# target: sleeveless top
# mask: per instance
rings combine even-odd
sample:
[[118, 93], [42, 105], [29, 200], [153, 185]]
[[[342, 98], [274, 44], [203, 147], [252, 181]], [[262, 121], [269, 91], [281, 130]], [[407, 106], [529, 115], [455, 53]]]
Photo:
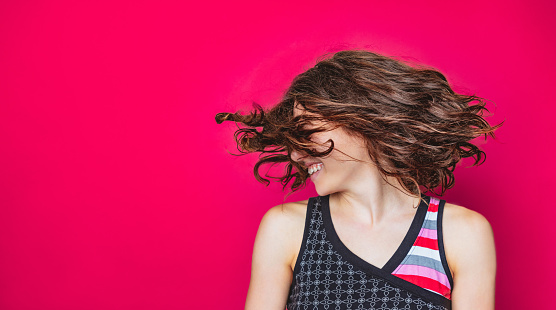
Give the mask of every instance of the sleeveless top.
[[450, 295], [453, 281], [444, 252], [442, 236], [442, 215], [445, 201], [423, 195], [407, 234], [396, 251], [384, 267], [379, 268], [365, 261], [350, 251], [342, 242], [337, 235], [332, 222], [329, 206], [329, 195], [310, 198], [308, 203], [303, 240], [293, 273], [293, 278], [288, 295], [287, 310], [335, 310], [352, 309], [356, 310], [371, 309], [391, 310], [406, 309], [451, 309]]

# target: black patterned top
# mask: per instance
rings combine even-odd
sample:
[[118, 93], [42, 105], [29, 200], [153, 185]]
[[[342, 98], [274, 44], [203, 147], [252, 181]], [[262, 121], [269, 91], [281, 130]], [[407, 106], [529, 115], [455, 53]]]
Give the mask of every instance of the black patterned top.
[[[428, 207], [430, 197], [425, 196], [418, 208], [409, 230], [402, 243], [384, 267], [379, 268], [365, 261], [350, 251], [340, 240], [333, 227], [329, 206], [329, 195], [309, 198], [303, 240], [294, 269], [287, 305], [287, 310], [316, 310], [373, 309], [380, 310], [417, 309], [437, 309], [442, 310], [451, 309], [451, 300], [447, 297], [424, 287], [392, 274], [410, 256], [412, 247], [419, 238], [419, 234], [429, 214]], [[438, 231], [440, 243], [438, 250], [441, 262], [439, 270], [448, 275], [449, 285], [454, 285], [447, 265], [442, 242], [441, 229]], [[441, 200], [439, 211], [440, 215], [445, 201]], [[441, 228], [441, 216], [438, 220]]]

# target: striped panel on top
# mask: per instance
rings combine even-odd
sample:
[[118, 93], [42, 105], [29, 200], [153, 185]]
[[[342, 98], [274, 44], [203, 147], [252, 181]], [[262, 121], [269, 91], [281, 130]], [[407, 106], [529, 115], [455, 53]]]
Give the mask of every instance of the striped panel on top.
[[430, 196], [430, 201], [424, 221], [417, 238], [410, 250], [402, 262], [392, 273], [394, 275], [428, 290], [441, 295], [449, 299], [451, 295], [451, 286], [441, 261], [439, 249], [437, 226], [439, 200]]

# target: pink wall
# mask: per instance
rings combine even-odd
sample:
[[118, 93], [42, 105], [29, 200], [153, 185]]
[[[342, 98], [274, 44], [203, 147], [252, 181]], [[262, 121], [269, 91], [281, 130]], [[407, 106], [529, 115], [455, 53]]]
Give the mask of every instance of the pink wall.
[[[251, 170], [257, 156], [233, 157], [225, 151], [233, 151], [233, 123], [215, 124], [215, 113], [250, 108], [251, 99], [265, 105], [274, 104], [294, 76], [313, 65], [317, 55], [345, 48], [366, 48], [386, 54], [407, 57], [442, 70], [458, 90], [492, 99], [493, 123], [506, 120], [497, 140], [483, 144], [489, 158], [481, 168], [456, 168], [456, 185], [445, 198], [483, 213], [493, 225], [498, 252], [497, 303], [499, 309], [542, 309], [552, 290], [555, 227], [553, 202], [555, 134], [554, 78], [556, 47], [554, 39], [556, 6], [550, 1], [480, 1], [461, 2], [371, 1], [283, 1], [268, 5], [265, 1], [237, 2], [201, 2], [117, 1], [2, 1], [0, 8], [0, 309], [242, 309], [248, 286], [252, 245], [259, 222], [266, 210], [284, 200], [278, 183], [267, 188], [255, 181]], [[316, 195], [311, 183], [304, 191], [288, 197], [288, 202]]]

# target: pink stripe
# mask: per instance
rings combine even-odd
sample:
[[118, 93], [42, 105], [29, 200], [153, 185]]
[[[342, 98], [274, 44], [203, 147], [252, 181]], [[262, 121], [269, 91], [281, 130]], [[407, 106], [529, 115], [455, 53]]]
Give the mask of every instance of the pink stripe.
[[419, 236], [431, 239], [437, 239], [437, 230], [434, 230], [423, 228], [422, 227], [418, 235]]
[[432, 197], [431, 198], [430, 203], [436, 205], [440, 204], [439, 203], [439, 199]]
[[439, 282], [449, 288], [450, 286], [447, 276], [442, 273], [430, 268], [424, 266], [414, 265], [399, 265], [396, 271], [396, 274], [411, 275], [421, 276], [429, 278]]

